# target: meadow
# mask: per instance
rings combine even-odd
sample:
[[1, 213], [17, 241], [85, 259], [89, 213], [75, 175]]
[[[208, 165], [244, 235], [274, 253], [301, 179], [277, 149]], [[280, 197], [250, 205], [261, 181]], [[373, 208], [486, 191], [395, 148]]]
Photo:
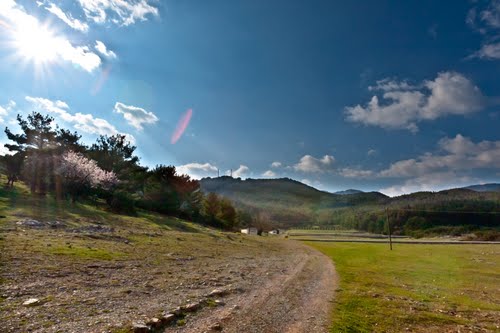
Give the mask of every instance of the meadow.
[[391, 252], [386, 244], [340, 243], [308, 242], [308, 244], [324, 253], [334, 261], [340, 281], [332, 317], [332, 332], [475, 332], [493, 332], [500, 331], [500, 245], [431, 245], [397, 244]]

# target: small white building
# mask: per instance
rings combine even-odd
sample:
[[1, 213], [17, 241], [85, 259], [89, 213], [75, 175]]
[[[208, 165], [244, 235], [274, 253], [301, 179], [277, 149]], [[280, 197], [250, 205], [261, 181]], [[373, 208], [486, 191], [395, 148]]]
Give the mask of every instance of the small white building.
[[258, 232], [257, 228], [251, 227], [245, 229], [241, 229], [241, 233], [244, 234], [253, 235], [257, 235], [258, 233]]
[[276, 229], [269, 231], [269, 234], [274, 235], [282, 234], [280, 233], [282, 232], [278, 229]]

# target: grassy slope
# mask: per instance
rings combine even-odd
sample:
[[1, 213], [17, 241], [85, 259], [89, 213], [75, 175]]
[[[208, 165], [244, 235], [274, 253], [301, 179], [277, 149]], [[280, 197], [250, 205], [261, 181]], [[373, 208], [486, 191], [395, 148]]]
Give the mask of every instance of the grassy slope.
[[340, 290], [337, 295], [332, 332], [401, 332], [406, 330], [421, 332], [438, 331], [442, 332], [462, 326], [474, 331], [490, 330], [500, 331], [500, 291], [497, 286], [500, 279], [500, 246], [496, 245], [450, 246], [444, 245], [397, 245], [394, 251], [389, 251], [387, 245], [371, 244], [351, 244], [311, 243], [310, 245], [318, 249], [333, 259], [340, 277]]
[[[247, 261], [246, 257], [263, 256], [277, 250], [276, 241], [272, 240], [224, 233], [176, 218], [143, 211], [136, 216], [117, 215], [106, 210], [104, 205], [97, 205], [57, 201], [49, 197], [41, 198], [31, 196], [23, 184], [17, 184], [14, 190], [0, 189], [0, 214], [6, 217], [0, 219], [0, 321], [13, 331], [27, 331], [36, 327], [58, 327], [55, 319], [68, 324], [72, 312], [78, 312], [75, 324], [91, 327], [88, 331], [97, 331], [106, 323], [118, 329], [129, 321], [159, 313], [166, 308], [173, 308], [188, 298], [193, 299], [220, 283], [229, 283], [227, 270], [235, 270], [231, 282], [243, 279], [232, 265]], [[61, 221], [65, 225], [63, 229], [33, 228], [15, 224], [25, 219], [34, 219], [45, 222]], [[35, 297], [43, 301], [43, 306], [26, 308], [21, 303], [30, 297]], [[113, 228], [113, 232], [88, 232], [86, 228], [97, 226]], [[73, 297], [72, 289], [78, 290], [78, 297]], [[113, 267], [104, 270], [95, 267]], [[197, 285], [197, 289], [191, 289], [190, 285]], [[5, 180], [0, 178], [0, 185]], [[149, 294], [157, 295], [151, 298]]]

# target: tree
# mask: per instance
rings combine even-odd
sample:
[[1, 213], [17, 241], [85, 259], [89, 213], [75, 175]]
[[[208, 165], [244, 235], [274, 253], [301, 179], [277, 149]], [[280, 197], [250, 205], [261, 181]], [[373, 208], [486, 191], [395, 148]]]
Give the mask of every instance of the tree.
[[222, 222], [225, 228], [230, 229], [232, 229], [236, 224], [236, 216], [237, 216], [235, 208], [229, 200], [225, 198], [222, 198], [219, 203], [219, 212], [218, 217]]
[[17, 181], [21, 173], [22, 164], [23, 164], [24, 157], [21, 153], [17, 152], [16, 154], [10, 155], [8, 154], [4, 156], [0, 156], [1, 160], [2, 167], [7, 176], [7, 187], [13, 188], [14, 182]]
[[26, 159], [25, 168], [25, 174], [30, 184], [30, 188], [32, 192], [46, 193], [50, 170], [53, 165], [51, 156], [57, 146], [56, 140], [57, 134], [53, 127], [54, 118], [47, 115], [45, 116], [36, 112], [32, 112], [25, 121], [19, 114], [17, 118], [18, 123], [23, 133], [17, 134], [12, 133], [8, 127], [4, 130], [8, 138], [15, 144], [4, 144], [9, 151], [18, 153]]
[[66, 192], [71, 196], [73, 202], [75, 202], [79, 197], [88, 193], [90, 189], [99, 188], [106, 190], [111, 189], [118, 181], [115, 175], [112, 171], [106, 171], [100, 168], [95, 161], [87, 158], [81, 154], [70, 151], [68, 151], [61, 157], [61, 164], [58, 171], [63, 178]]
[[69, 149], [82, 152], [86, 148], [79, 143], [81, 136], [76, 133], [58, 127], [54, 127], [54, 118], [37, 112], [33, 112], [28, 115], [26, 120], [20, 115], [17, 116], [17, 120], [22, 132], [17, 134], [12, 132], [8, 127], [4, 129], [8, 139], [14, 142], [5, 144], [9, 151], [15, 153], [10, 157], [5, 157], [5, 163], [10, 185], [13, 186], [13, 182], [20, 176], [22, 170], [25, 179], [29, 184], [32, 192], [44, 193], [48, 190], [54, 189], [57, 185], [58, 181], [57, 176], [54, 171], [58, 168], [59, 156]]
[[178, 175], [175, 166], [166, 166], [160, 165], [147, 172], [147, 177], [144, 189], [144, 199], [149, 207], [158, 211], [168, 213], [182, 213], [182, 215], [192, 218], [199, 214], [201, 199], [201, 194], [199, 190], [199, 182], [186, 175]]
[[203, 216], [212, 224], [217, 224], [217, 216], [219, 212], [220, 206], [220, 201], [218, 196], [216, 193], [210, 192], [205, 198], [203, 202]]
[[111, 136], [101, 135], [90, 148], [88, 153], [91, 158], [97, 161], [99, 167], [107, 171], [113, 171], [118, 177], [127, 175], [127, 172], [138, 167], [139, 158], [134, 155], [136, 147], [134, 146], [127, 140], [125, 135], [117, 134]]

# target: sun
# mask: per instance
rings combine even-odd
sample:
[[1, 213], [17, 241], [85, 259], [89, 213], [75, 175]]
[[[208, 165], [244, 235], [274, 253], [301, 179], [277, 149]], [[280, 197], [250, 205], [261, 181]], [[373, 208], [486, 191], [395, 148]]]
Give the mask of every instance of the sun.
[[18, 26], [13, 32], [12, 37], [12, 43], [17, 55], [21, 58], [26, 61], [32, 62], [36, 65], [44, 65], [53, 62], [57, 59], [58, 55], [57, 51], [60, 40], [47, 26], [42, 25], [37, 22], [30, 22], [30, 24], [23, 24], [22, 26]]

